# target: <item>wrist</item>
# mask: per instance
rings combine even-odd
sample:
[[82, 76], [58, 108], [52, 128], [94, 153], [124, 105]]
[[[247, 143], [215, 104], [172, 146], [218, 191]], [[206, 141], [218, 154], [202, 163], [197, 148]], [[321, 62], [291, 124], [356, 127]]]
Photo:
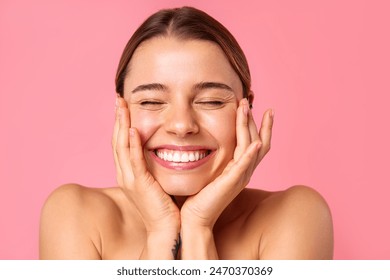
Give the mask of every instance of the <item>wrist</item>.
[[151, 228], [146, 228], [146, 238], [148, 242], [153, 242], [157, 244], [158, 246], [158, 242], [163, 242], [160, 244], [167, 242], [167, 241], [171, 241], [177, 238], [180, 233], [181, 230], [180, 225], [175, 225], [168, 226], [170, 225], [162, 226], [155, 226]]
[[217, 212], [217, 215], [212, 215], [211, 216], [209, 211], [207, 215], [195, 214], [195, 211], [191, 211], [191, 207], [183, 207], [181, 210], [181, 222], [180, 220], [181, 227], [192, 228], [195, 230], [203, 230], [207, 228], [212, 229], [219, 216]]
[[180, 242], [180, 236], [178, 231], [156, 231], [152, 232], [147, 232], [146, 236], [145, 245], [144, 249], [141, 256], [141, 259], [176, 259], [179, 248]]
[[183, 224], [181, 230], [182, 252], [182, 259], [218, 259], [217, 251], [215, 245], [213, 231], [212, 227], [202, 226], [187, 225]]
[[144, 219], [144, 223], [147, 234], [162, 233], [166, 234], [173, 233], [177, 234], [180, 230], [181, 226], [180, 212], [178, 212], [165, 217], [160, 218]]
[[213, 223], [202, 223], [186, 222], [182, 222], [181, 225], [181, 232], [185, 231], [191, 234], [193, 233], [200, 234], [206, 234], [212, 232], [214, 227]]

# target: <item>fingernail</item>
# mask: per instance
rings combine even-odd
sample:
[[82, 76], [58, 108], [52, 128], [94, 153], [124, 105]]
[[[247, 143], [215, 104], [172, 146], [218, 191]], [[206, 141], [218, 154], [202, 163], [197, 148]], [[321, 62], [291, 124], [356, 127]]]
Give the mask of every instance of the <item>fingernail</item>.
[[119, 97], [118, 96], [116, 97], [115, 106], [118, 107], [119, 107]]
[[269, 113], [269, 115], [273, 120], [274, 116], [274, 111], [272, 108]]

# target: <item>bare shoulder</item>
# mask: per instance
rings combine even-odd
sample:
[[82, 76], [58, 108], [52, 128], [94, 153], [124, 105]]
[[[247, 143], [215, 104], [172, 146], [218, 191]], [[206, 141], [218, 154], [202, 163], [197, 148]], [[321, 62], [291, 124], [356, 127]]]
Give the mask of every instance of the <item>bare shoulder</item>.
[[275, 192], [267, 192], [251, 189], [247, 191], [255, 202], [255, 210], [251, 212], [252, 224], [257, 224], [260, 229], [261, 239], [259, 247], [259, 258], [264, 259], [331, 259], [333, 256], [333, 230], [331, 212], [324, 198], [316, 191], [312, 188], [300, 185], [291, 187], [283, 191]]
[[107, 195], [106, 190], [102, 189], [87, 188], [76, 184], [67, 184], [60, 187], [53, 191], [46, 201], [42, 209], [41, 215], [40, 234], [40, 259], [101, 259], [101, 245], [100, 234], [101, 220], [106, 220], [105, 216], [120, 217], [120, 210], [115, 202], [110, 195]]
[[106, 207], [108, 203], [110, 206], [114, 206], [116, 204], [111, 195], [109, 195], [109, 188], [106, 189], [102, 188], [95, 188], [87, 187], [77, 184], [66, 184], [59, 187], [52, 192], [47, 199], [43, 208], [43, 213], [48, 208], [54, 208], [56, 209], [61, 208], [63, 212], [66, 210], [71, 211], [80, 210], [84, 210], [83, 213], [87, 214], [89, 210], [92, 211], [96, 211], [96, 203]]

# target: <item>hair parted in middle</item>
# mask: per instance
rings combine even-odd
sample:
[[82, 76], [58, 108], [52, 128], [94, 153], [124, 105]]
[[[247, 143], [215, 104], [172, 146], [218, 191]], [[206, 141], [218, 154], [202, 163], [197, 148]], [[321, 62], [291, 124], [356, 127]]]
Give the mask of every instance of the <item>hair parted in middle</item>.
[[244, 53], [236, 40], [230, 32], [219, 22], [204, 12], [192, 7], [184, 7], [180, 8], [168, 9], [161, 10], [153, 14], [142, 23], [129, 40], [121, 56], [116, 75], [115, 84], [116, 82], [116, 91], [122, 98], [124, 94], [124, 81], [129, 71], [128, 66], [131, 59], [135, 51], [140, 44], [145, 41], [157, 37], [167, 37], [171, 36], [183, 40], [191, 40], [189, 39], [210, 41], [218, 44], [226, 56], [232, 67], [239, 77], [242, 83], [243, 93], [243, 97], [246, 99], [251, 88], [251, 80], [249, 67]]

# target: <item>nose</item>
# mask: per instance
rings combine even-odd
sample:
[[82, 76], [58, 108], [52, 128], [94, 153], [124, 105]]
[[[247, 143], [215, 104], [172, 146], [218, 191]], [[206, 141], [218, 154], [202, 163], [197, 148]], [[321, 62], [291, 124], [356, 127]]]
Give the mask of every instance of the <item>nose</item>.
[[199, 126], [197, 121], [196, 114], [193, 110], [189, 105], [180, 104], [176, 106], [172, 106], [167, 113], [167, 117], [164, 124], [166, 131], [171, 134], [175, 134], [178, 137], [182, 138], [199, 132]]

